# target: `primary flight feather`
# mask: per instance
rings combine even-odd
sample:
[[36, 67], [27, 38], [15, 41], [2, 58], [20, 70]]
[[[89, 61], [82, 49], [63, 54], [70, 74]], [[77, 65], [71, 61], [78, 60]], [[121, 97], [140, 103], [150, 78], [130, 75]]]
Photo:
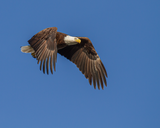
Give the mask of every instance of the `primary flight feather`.
[[108, 77], [107, 74], [106, 70], [103, 64], [93, 46], [89, 38], [85, 37], [75, 37], [59, 32], [57, 32], [57, 28], [55, 27], [50, 27], [52, 28], [47, 28], [39, 32], [31, 38], [28, 42], [30, 45], [21, 47], [21, 51], [25, 53], [31, 53], [33, 57], [37, 59], [38, 61], [38, 65], [40, 62], [40, 70], [44, 69], [43, 70], [43, 73], [47, 72], [48, 75], [49, 73], [49, 67], [51, 72], [53, 75], [53, 68], [56, 69], [55, 67], [57, 59], [57, 52], [71, 61], [76, 64], [79, 69], [85, 76], [89, 81], [90, 85], [92, 85], [92, 81], [95, 89], [97, 84], [98, 88], [99, 89], [100, 89], [100, 85], [103, 90], [104, 88], [104, 83], [106, 87], [107, 86], [106, 77]]

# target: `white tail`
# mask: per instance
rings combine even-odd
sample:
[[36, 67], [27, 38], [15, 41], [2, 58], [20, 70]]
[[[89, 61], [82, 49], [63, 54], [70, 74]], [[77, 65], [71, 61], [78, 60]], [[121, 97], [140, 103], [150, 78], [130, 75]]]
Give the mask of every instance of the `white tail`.
[[21, 48], [21, 52], [26, 53], [34, 53], [35, 52], [33, 48], [29, 45], [27, 46], [22, 46]]

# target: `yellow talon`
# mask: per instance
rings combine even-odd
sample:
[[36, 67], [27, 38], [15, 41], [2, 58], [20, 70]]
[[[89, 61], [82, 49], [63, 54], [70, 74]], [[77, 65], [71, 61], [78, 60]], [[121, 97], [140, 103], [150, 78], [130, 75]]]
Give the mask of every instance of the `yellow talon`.
[[36, 58], [35, 52], [31, 53], [32, 57], [35, 58]]

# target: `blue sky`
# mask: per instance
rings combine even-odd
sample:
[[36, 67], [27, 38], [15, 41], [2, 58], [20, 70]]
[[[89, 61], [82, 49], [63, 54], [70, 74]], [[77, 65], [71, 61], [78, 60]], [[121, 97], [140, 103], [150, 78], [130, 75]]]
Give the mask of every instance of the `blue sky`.
[[[1, 47], [0, 54], [1, 58], [0, 85], [0, 127], [3, 128], [82, 128], [149, 128], [159, 128], [160, 124], [160, 72], [160, 0], [136, 0], [132, 1], [124, 0], [83, 0], [79, 1], [73, 0], [56, 0], [35, 1], [29, 0], [25, 1], [17, 0], [6, 0], [0, 3], [0, 27]], [[56, 72], [52, 75], [47, 75], [40, 71], [36, 60], [29, 54], [20, 53], [20, 46], [27, 45], [27, 41], [36, 33], [45, 28], [54, 26], [58, 28], [58, 31], [74, 36], [84, 36], [90, 38], [94, 46], [106, 68], [109, 76], [107, 80], [108, 86], [103, 90], [95, 90], [88, 82], [76, 66], [65, 58], [59, 55], [56, 66]]]

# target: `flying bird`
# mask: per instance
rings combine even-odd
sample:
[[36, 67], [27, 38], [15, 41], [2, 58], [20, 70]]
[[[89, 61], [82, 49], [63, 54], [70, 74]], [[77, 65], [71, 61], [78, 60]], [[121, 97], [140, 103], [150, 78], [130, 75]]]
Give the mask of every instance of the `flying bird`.
[[92, 81], [95, 89], [97, 84], [98, 88], [99, 89], [100, 89], [100, 85], [103, 90], [104, 88], [104, 83], [106, 87], [107, 86], [106, 77], [108, 77], [107, 74], [106, 70], [100, 58], [95, 50], [93, 45], [89, 38], [85, 37], [78, 37], [70, 36], [66, 34], [59, 32], [57, 32], [57, 28], [55, 27], [51, 27], [43, 30], [34, 35], [28, 42], [30, 44], [27, 46], [22, 46], [21, 48], [21, 52], [27, 53], [31, 53], [32, 56], [37, 59], [39, 65], [40, 62], [40, 70], [44, 69], [43, 70], [43, 73], [47, 72], [48, 75], [49, 73], [49, 69], [50, 67], [50, 71], [53, 75], [53, 67], [55, 72], [56, 68], [54, 67], [56, 66], [57, 56], [57, 52], [71, 61], [76, 64], [76, 65], [89, 81], [90, 85], [92, 85]]

